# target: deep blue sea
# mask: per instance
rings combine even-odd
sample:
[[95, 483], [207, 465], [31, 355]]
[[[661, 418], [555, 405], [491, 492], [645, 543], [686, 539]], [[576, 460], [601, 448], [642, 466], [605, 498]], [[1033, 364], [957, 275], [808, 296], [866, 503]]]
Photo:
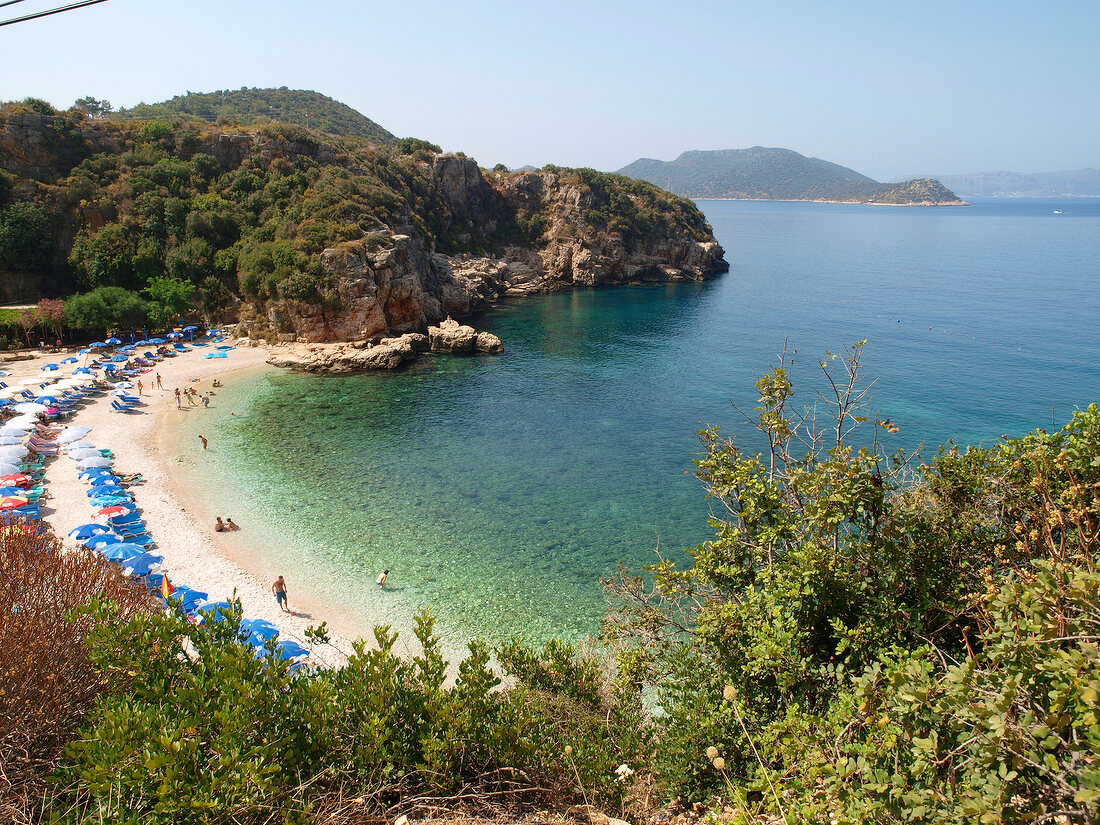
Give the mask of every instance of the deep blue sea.
[[[474, 636], [579, 639], [595, 633], [604, 607], [599, 580], [622, 563], [636, 569], [654, 560], [656, 550], [675, 558], [710, 535], [704, 492], [689, 471], [700, 450], [696, 430], [714, 424], [749, 450], [762, 446], [733, 405], [750, 412], [755, 402], [754, 377], [773, 366], [786, 341], [800, 404], [813, 403], [818, 363], [825, 353], [866, 338], [865, 374], [876, 378], [871, 405], [901, 427], [890, 446], [932, 451], [941, 442], [986, 443], [1066, 420], [1073, 409], [1100, 399], [1100, 201], [987, 200], [960, 209], [754, 202], [699, 202], [731, 264], [730, 272], [709, 283], [585, 290], [513, 301], [474, 322], [506, 343], [501, 357], [437, 357], [407, 371], [336, 379], [274, 373], [227, 387], [210, 412], [223, 418], [211, 458], [221, 464], [208, 483], [254, 527], [270, 569], [323, 598], [345, 626], [381, 617], [405, 628], [414, 609], [431, 606], [450, 642]], [[390, 569], [390, 587], [381, 593], [372, 582], [383, 568]]]

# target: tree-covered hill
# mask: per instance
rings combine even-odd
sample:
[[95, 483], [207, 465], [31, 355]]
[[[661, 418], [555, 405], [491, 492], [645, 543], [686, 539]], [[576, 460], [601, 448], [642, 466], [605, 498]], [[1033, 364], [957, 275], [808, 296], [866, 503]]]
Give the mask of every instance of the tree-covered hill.
[[[201, 121], [91, 117], [79, 108], [59, 113], [40, 100], [0, 104], [0, 301], [29, 301], [112, 287], [146, 295], [172, 284], [173, 312], [196, 312], [219, 322], [251, 319], [261, 333], [319, 340], [363, 340], [395, 331], [414, 331], [448, 315], [465, 316], [506, 295], [616, 282], [708, 277], [726, 269], [721, 250], [695, 205], [643, 182], [597, 172], [547, 167], [539, 172], [484, 171], [466, 156], [441, 153], [437, 145], [410, 138], [383, 144], [274, 121], [255, 126]], [[97, 327], [84, 312], [73, 326]]]
[[343, 136], [358, 137], [375, 143], [392, 144], [397, 140], [392, 133], [349, 106], [317, 92], [306, 90], [292, 90], [285, 87], [264, 89], [242, 87], [238, 90], [221, 90], [209, 93], [188, 92], [163, 102], [151, 104], [140, 103], [129, 109], [123, 109], [112, 116], [130, 119], [200, 119], [209, 122], [223, 121], [251, 126], [265, 120], [295, 124], [321, 132]]
[[620, 174], [649, 181], [681, 196], [693, 198], [825, 201], [899, 204], [958, 204], [962, 201], [935, 180], [917, 180], [891, 184], [880, 183], [851, 169], [817, 158], [809, 158], [791, 150], [758, 146], [743, 150], [687, 151], [671, 162], [642, 158], [619, 170]]

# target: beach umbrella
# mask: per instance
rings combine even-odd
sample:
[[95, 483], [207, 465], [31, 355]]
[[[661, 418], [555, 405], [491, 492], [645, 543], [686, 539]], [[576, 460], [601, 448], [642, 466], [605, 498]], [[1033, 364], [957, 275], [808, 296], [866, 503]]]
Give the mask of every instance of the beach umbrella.
[[111, 470], [105, 469], [93, 468], [80, 473], [79, 478], [85, 481], [90, 481], [97, 479], [111, 476], [112, 474]]
[[85, 546], [94, 549], [99, 549], [123, 543], [123, 539], [119, 536], [107, 532], [90, 537], [84, 541]]
[[288, 660], [294, 660], [306, 657], [310, 655], [310, 651], [294, 641], [286, 640], [278, 643], [276, 647], [276, 653], [280, 658]]
[[5, 399], [10, 399], [24, 391], [17, 387], [4, 387], [0, 389], [0, 398]]
[[75, 461], [79, 461], [85, 459], [99, 457], [103, 457], [101, 453], [97, 450], [92, 448], [78, 448], [80, 449], [70, 450], [68, 453], [69, 458]]
[[33, 378], [25, 378], [20, 380], [18, 384], [25, 387], [30, 386], [38, 386], [43, 385], [49, 381], [44, 375], [43, 377]]
[[9, 422], [0, 427], [0, 435], [10, 435], [25, 436], [32, 427], [24, 427], [15, 425], [11, 425]]
[[82, 374], [91, 376], [94, 375], [93, 371], [86, 367], [79, 367], [73, 370], [73, 375]]
[[101, 348], [107, 346], [107, 344], [103, 342], [93, 342], [88, 345], [92, 349]]
[[68, 443], [78, 441], [82, 439], [91, 432], [92, 427], [88, 426], [77, 426], [67, 428], [59, 435], [57, 439], [59, 443]]
[[0, 477], [0, 482], [10, 485], [21, 486], [29, 485], [33, 479], [28, 475], [20, 473], [10, 473]]
[[104, 525], [93, 523], [86, 523], [75, 528], [68, 533], [68, 536], [77, 540], [83, 540], [108, 533], [110, 533], [110, 529]]
[[60, 369], [59, 364], [55, 363], [47, 363], [40, 368], [41, 371], [55, 371]]
[[122, 363], [128, 360], [128, 356], [124, 354], [118, 354], [113, 356], [110, 360], [114, 363]]
[[75, 357], [71, 356], [61, 360], [60, 364], [78, 363], [79, 359]]
[[95, 445], [90, 442], [82, 440], [70, 442], [63, 445], [63, 448], [68, 450], [70, 453], [75, 450], [84, 449], [94, 449]]
[[117, 476], [113, 475], [103, 475], [88, 480], [89, 484], [92, 485], [93, 489], [107, 485], [117, 485], [121, 483], [121, 479]]
[[145, 554], [145, 549], [132, 543], [120, 542], [103, 548], [98, 552], [105, 558], [110, 561], [126, 561]]
[[92, 349], [90, 348], [85, 348], [78, 351], [78, 355], [86, 355], [92, 353]]
[[7, 445], [0, 447], [0, 456], [16, 459], [22, 459], [29, 453], [29, 449], [25, 446], [20, 444], [15, 445]]
[[226, 352], [213, 352], [209, 353], [204, 353], [203, 357], [207, 359], [222, 358], [227, 358], [228, 356]]
[[95, 514], [96, 516], [111, 517], [126, 513], [133, 512], [134, 508], [121, 505], [114, 505], [100, 508]]
[[198, 609], [203, 612], [204, 616], [213, 622], [218, 622], [228, 617], [233, 608], [228, 601], [206, 601], [197, 603]]
[[264, 641], [276, 638], [279, 634], [279, 630], [274, 624], [269, 621], [261, 619], [251, 619], [241, 621], [241, 629], [259, 637]]
[[0, 498], [0, 511], [5, 511], [22, 508], [28, 505], [28, 498], [20, 496], [10, 496], [6, 497]]
[[7, 425], [14, 427], [19, 427], [29, 431], [35, 428], [40, 422], [36, 415], [32, 414], [23, 414], [7, 421]]
[[2, 473], [4, 478], [8, 476], [17, 476], [22, 474], [23, 470], [19, 464], [2, 458], [0, 458], [0, 473]]
[[128, 491], [119, 486], [111, 484], [102, 484], [104, 485], [91, 487], [86, 493], [87, 498], [111, 496], [112, 497], [124, 497], [129, 495]]
[[101, 509], [105, 507], [120, 505], [127, 506], [132, 505], [132, 496], [128, 495], [123, 496], [113, 495], [96, 496], [89, 499], [90, 505], [96, 508]]
[[21, 414], [27, 414], [34, 415], [47, 411], [47, 405], [34, 402], [21, 402], [13, 406], [12, 409]]
[[105, 345], [117, 345], [122, 343], [122, 341], [116, 337], [106, 338]]
[[0, 377], [7, 377], [11, 375], [12, 373], [8, 371], [4, 370], [0, 370]]
[[91, 457], [80, 460], [77, 465], [79, 469], [83, 470], [93, 468], [106, 468], [111, 466], [111, 460], [103, 456]]
[[26, 490], [22, 487], [11, 485], [0, 486], [0, 497], [19, 496], [23, 496], [26, 494]]
[[116, 389], [130, 389], [135, 386], [132, 382], [128, 381], [118, 381], [114, 383], [113, 382], [112, 387]]
[[158, 337], [147, 340], [150, 345], [162, 345], [166, 343], [164, 339]]
[[147, 554], [125, 561], [122, 565], [124, 575], [136, 577], [144, 577], [154, 572], [160, 572], [164, 560], [162, 556], [151, 554]]
[[198, 327], [194, 325], [188, 325], [183, 328], [182, 332], [190, 332], [197, 331]]
[[0, 446], [21, 445], [25, 436], [25, 435], [5, 435], [0, 437]]
[[172, 332], [167, 334], [165, 338], [172, 339], [177, 339], [183, 337], [181, 332]]

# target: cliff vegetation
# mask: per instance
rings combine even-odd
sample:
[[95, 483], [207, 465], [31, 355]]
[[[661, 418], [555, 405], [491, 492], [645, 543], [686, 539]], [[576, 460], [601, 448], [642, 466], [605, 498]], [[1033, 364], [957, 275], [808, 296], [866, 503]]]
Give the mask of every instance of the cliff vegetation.
[[[480, 311], [506, 295], [619, 282], [709, 277], [728, 268], [703, 216], [690, 202], [621, 176], [552, 167], [534, 173], [486, 172], [465, 155], [441, 154], [438, 146], [416, 139], [376, 141], [321, 132], [278, 120], [250, 126], [191, 119], [116, 118], [85, 102], [62, 114], [36, 99], [0, 106], [0, 261], [0, 301], [30, 300], [117, 287], [165, 309], [150, 289], [159, 282], [158, 295], [188, 293], [194, 310], [212, 321], [244, 319], [260, 334], [283, 334], [311, 341], [368, 339], [393, 332], [423, 331], [430, 322]], [[266, 106], [292, 110], [304, 93], [260, 95]], [[177, 108], [203, 107], [201, 95], [168, 102]], [[225, 99], [252, 102], [255, 89]]]

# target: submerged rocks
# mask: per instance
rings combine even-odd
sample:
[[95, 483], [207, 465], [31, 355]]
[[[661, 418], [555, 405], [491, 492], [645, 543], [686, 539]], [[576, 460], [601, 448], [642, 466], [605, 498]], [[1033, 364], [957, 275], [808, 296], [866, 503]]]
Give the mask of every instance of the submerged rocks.
[[409, 333], [395, 337], [383, 338], [375, 342], [359, 341], [330, 344], [294, 343], [274, 348], [267, 362], [272, 365], [298, 371], [329, 375], [350, 374], [367, 371], [396, 369], [416, 359], [421, 352], [469, 353], [476, 352], [498, 353], [503, 351], [503, 345], [498, 337], [489, 333], [479, 333], [448, 318], [440, 327], [430, 327], [429, 334]]

